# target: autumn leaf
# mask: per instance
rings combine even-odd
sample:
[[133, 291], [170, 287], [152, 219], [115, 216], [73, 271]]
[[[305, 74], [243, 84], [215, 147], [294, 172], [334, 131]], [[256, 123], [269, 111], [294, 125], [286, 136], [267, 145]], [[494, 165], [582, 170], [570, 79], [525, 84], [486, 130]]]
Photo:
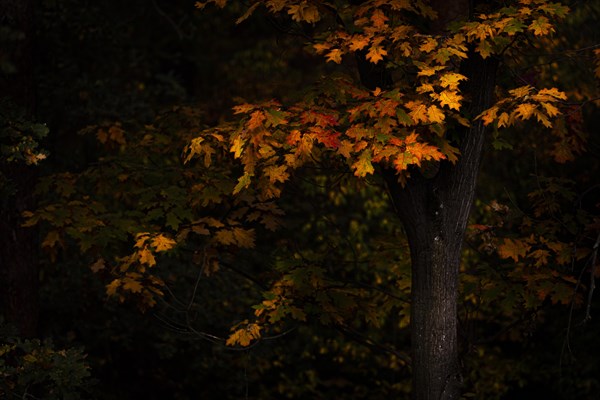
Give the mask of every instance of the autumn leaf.
[[518, 105], [515, 110], [516, 115], [518, 115], [521, 119], [526, 120], [530, 118], [533, 114], [534, 111], [536, 107], [534, 104], [528, 103], [524, 103]]
[[342, 60], [342, 51], [339, 49], [332, 49], [327, 55], [327, 61], [330, 61], [340, 64]]
[[460, 110], [460, 106], [461, 106], [460, 102], [463, 98], [461, 95], [454, 91], [449, 90], [445, 90], [440, 93], [438, 97], [441, 105], [443, 106], [447, 106], [451, 109]]
[[144, 247], [144, 248], [138, 251], [139, 260], [141, 264], [145, 264], [151, 267], [157, 264], [154, 257], [152, 253], [148, 248], [149, 247]]
[[352, 51], [357, 51], [361, 50], [367, 46], [368, 46], [371, 40], [370, 37], [362, 35], [353, 35], [353, 36], [349, 44], [349, 49]]
[[371, 46], [366, 56], [366, 58], [372, 62], [372, 63], [376, 64], [380, 61], [384, 59], [382, 58], [388, 54], [386, 50], [379, 46]]
[[286, 181], [289, 177], [289, 174], [286, 172], [288, 167], [285, 165], [276, 166], [276, 165], [265, 167], [264, 171], [265, 175], [270, 178], [269, 179], [271, 183], [281, 182], [282, 183]]
[[122, 280], [122, 285], [123, 289], [127, 290], [133, 293], [139, 293], [142, 291], [143, 287], [139, 281], [130, 278], [126, 278]]
[[528, 28], [529, 30], [534, 32], [534, 35], [539, 36], [545, 35], [549, 33], [554, 32], [554, 28], [549, 22], [548, 18], [544, 17], [545, 16], [540, 16], [531, 23]]
[[90, 268], [92, 271], [92, 272], [96, 273], [103, 269], [105, 269], [105, 260], [102, 258], [100, 258], [90, 266]]
[[354, 175], [358, 177], [363, 177], [374, 172], [374, 168], [371, 162], [371, 154], [370, 149], [362, 152], [359, 158], [352, 166], [353, 169], [355, 169]]
[[434, 123], [441, 123], [445, 120], [445, 115], [441, 109], [434, 105], [431, 105], [427, 110], [427, 115], [430, 121]]
[[419, 50], [428, 53], [432, 51], [437, 47], [438, 43], [436, 39], [431, 37], [430, 37], [425, 40], [425, 41], [419, 48]]
[[427, 109], [426, 105], [419, 101], [410, 101], [405, 104], [406, 107], [411, 110], [409, 114], [411, 118], [415, 123], [424, 122], [424, 123], [428, 122]]
[[168, 238], [161, 234], [159, 234], [152, 239], [152, 245], [155, 249], [157, 252], [164, 251], [168, 250], [172, 248], [176, 245], [175, 241], [169, 238]]
[[233, 332], [227, 340], [226, 343], [227, 346], [232, 346], [239, 345], [243, 347], [249, 346], [252, 341], [260, 338], [261, 336], [260, 332], [261, 328], [259, 325], [252, 323], [254, 324], [249, 324], [245, 327], [237, 330]]
[[503, 259], [512, 258], [515, 262], [519, 262], [519, 258], [523, 258], [527, 253], [530, 250], [531, 246], [527, 244], [524, 240], [518, 239], [510, 239], [504, 238], [502, 244], [498, 246], [498, 253]]
[[440, 85], [441, 87], [450, 89], [455, 90], [457, 89], [460, 82], [467, 79], [467, 77], [461, 74], [452, 72], [451, 73], [447, 73], [442, 75], [440, 78]]

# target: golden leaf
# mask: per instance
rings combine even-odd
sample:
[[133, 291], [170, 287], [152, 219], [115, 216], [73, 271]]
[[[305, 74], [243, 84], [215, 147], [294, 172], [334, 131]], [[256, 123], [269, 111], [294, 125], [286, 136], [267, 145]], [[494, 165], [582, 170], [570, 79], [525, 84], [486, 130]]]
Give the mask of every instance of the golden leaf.
[[456, 90], [460, 81], [468, 79], [467, 78], [467, 77], [463, 75], [458, 73], [451, 72], [445, 74], [440, 77], [440, 86], [451, 89]]
[[103, 269], [105, 269], [105, 260], [102, 258], [100, 258], [90, 266], [92, 272], [96, 273]]
[[424, 43], [419, 47], [419, 50], [428, 53], [432, 51], [437, 47], [438, 43], [436, 39], [431, 37], [428, 37]]
[[386, 50], [379, 46], [371, 46], [368, 53], [367, 52], [366, 58], [372, 62], [372, 63], [376, 64], [380, 61], [384, 59], [382, 58], [388, 54]]
[[342, 60], [342, 51], [339, 49], [332, 49], [327, 55], [327, 61], [332, 61], [338, 64], [340, 64]]
[[427, 115], [430, 121], [436, 123], [440, 123], [444, 121], [445, 117], [445, 115], [441, 109], [434, 105], [431, 105], [427, 110]]
[[461, 105], [460, 102], [463, 98], [458, 92], [449, 90], [444, 90], [439, 95], [439, 100], [441, 105], [443, 106], [447, 105], [449, 108], [459, 110]]
[[420, 122], [420, 121], [425, 123], [428, 122], [427, 109], [426, 105], [419, 101], [410, 101], [405, 104], [405, 106], [412, 111], [409, 114], [413, 121], [416, 123]]
[[349, 45], [350, 50], [354, 51], [358, 51], [361, 50], [367, 46], [370, 42], [370, 37], [361, 35], [353, 35]]
[[144, 247], [144, 248], [138, 251], [139, 260], [141, 264], [145, 264], [151, 267], [157, 264], [154, 257], [152, 253], [148, 248], [149, 247]]
[[529, 103], [522, 103], [517, 106], [515, 110], [515, 114], [519, 116], [521, 119], [526, 120], [530, 118], [533, 114], [534, 110], [536, 109], [536, 105]]
[[153, 238], [152, 243], [152, 245], [158, 253], [160, 251], [165, 251], [170, 249], [174, 247], [177, 243], [175, 241], [169, 238], [168, 238], [161, 234], [160, 234]]
[[519, 262], [519, 258], [524, 258], [528, 251], [530, 250], [531, 246], [527, 244], [524, 240], [516, 239], [507, 239], [505, 238], [500, 246], [498, 246], [498, 253], [501, 257], [506, 259], [511, 257], [515, 262]]

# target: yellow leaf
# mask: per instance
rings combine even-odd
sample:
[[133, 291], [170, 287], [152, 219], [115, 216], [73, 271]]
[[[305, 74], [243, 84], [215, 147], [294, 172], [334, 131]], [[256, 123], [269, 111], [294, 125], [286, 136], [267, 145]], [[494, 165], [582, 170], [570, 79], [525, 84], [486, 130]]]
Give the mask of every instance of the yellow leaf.
[[382, 58], [388, 54], [386, 50], [379, 46], [371, 46], [368, 53], [367, 52], [366, 58], [372, 62], [372, 63], [376, 64], [380, 61], [384, 59]]
[[538, 94], [541, 95], [548, 95], [554, 97], [558, 99], [564, 100], [568, 99], [565, 93], [555, 88], [551, 88], [549, 89], [543, 89], [539, 90]]
[[500, 109], [496, 106], [494, 106], [489, 109], [483, 112], [480, 116], [486, 126], [492, 123], [496, 119], [498, 110]]
[[160, 251], [165, 251], [170, 249], [174, 247], [177, 243], [175, 241], [169, 238], [168, 238], [161, 234], [160, 234], [153, 238], [152, 243], [152, 245], [158, 253]]
[[376, 28], [382, 28], [387, 26], [386, 22], [388, 21], [388, 16], [387, 18], [381, 9], [375, 9], [371, 17], [371, 21], [373, 22], [373, 26]]
[[515, 262], [519, 262], [519, 258], [524, 258], [528, 251], [530, 250], [531, 246], [527, 244], [524, 240], [516, 239], [507, 239], [505, 238], [500, 246], [498, 246], [498, 253], [503, 259], [512, 258]]
[[553, 117], [559, 114], [561, 114], [560, 113], [559, 109], [552, 104], [551, 103], [543, 102], [541, 103], [540, 103], [545, 110], [548, 115], [548, 116]]
[[136, 235], [136, 240], [135, 247], [136, 247], [140, 248], [144, 246], [146, 242], [149, 238], [149, 233], [147, 232], [142, 232], [137, 234]]
[[239, 345], [243, 347], [249, 346], [252, 340], [259, 339], [261, 336], [260, 331], [261, 327], [256, 324], [250, 324], [243, 328], [239, 329], [230, 335], [226, 342], [226, 346], [232, 346]]
[[374, 168], [371, 162], [371, 154], [370, 150], [365, 150], [367, 151], [362, 152], [359, 158], [352, 166], [353, 169], [355, 169], [354, 175], [359, 177], [363, 177], [374, 172]]
[[367, 46], [370, 42], [370, 37], [361, 35], [353, 35], [349, 45], [350, 50], [354, 51], [358, 51], [361, 50]]
[[405, 104], [405, 106], [412, 111], [409, 114], [412, 119], [415, 123], [421, 122], [428, 123], [427, 109], [426, 105], [419, 101], [410, 101]]
[[522, 103], [517, 106], [515, 110], [516, 115], [518, 115], [521, 119], [526, 120], [530, 118], [533, 114], [534, 110], [536, 109], [536, 105], [529, 103]]
[[285, 182], [289, 178], [289, 174], [287, 172], [287, 165], [276, 166], [272, 165], [265, 168], [264, 171], [265, 175], [269, 177], [270, 183], [281, 182]]
[[124, 289], [129, 291], [133, 293], [138, 293], [142, 291], [143, 287], [139, 281], [133, 279], [127, 278], [125, 278], [122, 285]]
[[509, 92], [512, 96], [517, 97], [523, 97], [530, 94], [533, 88], [531, 86], [527, 85], [525, 86], [520, 87], [510, 90], [509, 91]]
[[430, 37], [426, 39], [426, 40], [419, 48], [419, 50], [428, 53], [432, 51], [436, 48], [438, 44], [437, 40], [431, 37]]
[[234, 234], [232, 230], [222, 229], [215, 234], [215, 240], [224, 245], [231, 245], [235, 243], [236, 241]]
[[288, 11], [294, 21], [301, 22], [315, 23], [320, 19], [320, 15], [316, 6], [311, 4], [308, 4], [307, 1], [303, 1], [299, 4], [295, 5], [290, 5]]
[[447, 90], [443, 90], [439, 95], [439, 100], [441, 105], [443, 106], [447, 105], [450, 109], [460, 110], [460, 106], [461, 106], [460, 102], [463, 97], [455, 91]]
[[90, 266], [92, 272], [96, 273], [105, 268], [105, 260], [102, 258], [100, 258]]
[[138, 250], [139, 260], [141, 264], [145, 264], [151, 267], [157, 264], [154, 257], [152, 253], [148, 248], [149, 247], [144, 247], [144, 248], [139, 251]]
[[243, 147], [246, 141], [245, 139], [238, 135], [233, 140], [232, 147], [231, 145], [230, 152], [234, 152], [234, 157], [236, 158], [240, 158], [243, 150]]
[[342, 51], [339, 49], [332, 49], [327, 55], [327, 61], [332, 61], [338, 64], [340, 64], [342, 60]]
[[112, 296], [115, 295], [118, 288], [121, 284], [121, 280], [119, 279], [114, 279], [110, 284], [106, 285], [106, 292], [108, 296]]
[[246, 229], [235, 227], [233, 230], [233, 236], [236, 241], [238, 246], [242, 248], [253, 248], [255, 241], [255, 234], [253, 229]]
[[548, 18], [544, 17], [545, 16], [540, 16], [531, 23], [528, 28], [529, 30], [534, 32], [535, 35], [540, 36], [545, 35], [549, 33], [554, 32], [554, 28], [549, 22]]
[[48, 233], [42, 243], [42, 247], [52, 248], [53, 247], [59, 242], [60, 242], [60, 235], [58, 231], [54, 230]]
[[509, 120], [509, 114], [505, 112], [503, 112], [498, 119], [498, 126], [499, 128], [503, 127], [507, 127], [510, 125]]
[[441, 76], [440, 79], [440, 86], [451, 89], [456, 90], [460, 81], [468, 79], [467, 78], [467, 77], [461, 74], [452, 72], [451, 73], [447, 73]]
[[445, 115], [441, 109], [434, 105], [432, 105], [428, 108], [427, 113], [427, 115], [430, 121], [434, 123], [440, 123], [444, 121], [445, 117]]

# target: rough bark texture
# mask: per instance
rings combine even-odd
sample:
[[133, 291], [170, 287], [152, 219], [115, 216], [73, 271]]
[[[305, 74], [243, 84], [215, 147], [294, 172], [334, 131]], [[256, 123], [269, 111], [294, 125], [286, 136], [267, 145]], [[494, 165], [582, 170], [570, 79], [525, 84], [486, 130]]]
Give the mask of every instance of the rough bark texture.
[[[398, 214], [404, 225], [410, 245], [412, 264], [411, 327], [413, 382], [413, 399], [418, 400], [443, 400], [460, 398], [461, 373], [459, 362], [457, 332], [457, 300], [460, 257], [465, 229], [473, 202], [485, 136], [485, 129], [481, 122], [475, 122], [472, 127], [461, 133], [459, 147], [461, 155], [457, 164], [443, 163], [434, 178], [426, 178], [415, 173], [404, 189], [399, 185], [393, 171], [387, 169], [384, 173]], [[470, 58], [465, 63], [463, 72], [469, 79], [469, 84], [462, 90], [470, 99], [469, 115], [476, 115], [490, 106], [493, 92], [497, 62], [492, 59], [484, 60], [472, 53]]]
[[[31, 167], [14, 163], [8, 164], [0, 161], [0, 167], [10, 186], [8, 194], [0, 198], [0, 302], [2, 315], [7, 321], [16, 325], [23, 336], [35, 336], [38, 319], [38, 274], [36, 232], [30, 228], [22, 228], [21, 214], [24, 210], [33, 208], [33, 198], [32, 193], [35, 182], [35, 170]], [[33, 82], [32, 41], [32, 2], [28, 0], [0, 0], [0, 25], [24, 34], [23, 38], [2, 49], [10, 62], [15, 66], [17, 72], [7, 75], [0, 75], [0, 96], [6, 98], [12, 103], [23, 110], [29, 117], [33, 117], [35, 104], [35, 88]]]

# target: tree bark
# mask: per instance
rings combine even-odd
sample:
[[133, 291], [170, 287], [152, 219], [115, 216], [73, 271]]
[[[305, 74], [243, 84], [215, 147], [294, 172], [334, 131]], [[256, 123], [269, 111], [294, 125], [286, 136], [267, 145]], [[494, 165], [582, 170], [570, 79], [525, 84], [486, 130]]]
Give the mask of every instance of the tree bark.
[[[435, 177], [426, 178], [416, 172], [404, 188], [398, 183], [394, 170], [385, 170], [384, 175], [398, 214], [405, 228], [409, 243], [412, 263], [411, 322], [412, 367], [413, 377], [413, 399], [418, 400], [445, 400], [460, 398], [461, 375], [457, 335], [457, 301], [460, 257], [464, 235], [473, 201], [485, 138], [485, 128], [480, 121], [475, 121], [470, 128], [459, 134], [461, 156], [455, 165], [443, 161]], [[464, 63], [462, 72], [469, 78], [462, 92], [471, 100], [467, 112], [474, 117], [490, 106], [494, 89], [497, 60], [489, 58], [485, 60], [473, 53]]]
[[[33, 208], [33, 189], [36, 177], [35, 168], [23, 164], [9, 163], [0, 160], [0, 168], [10, 187], [6, 195], [1, 198], [0, 222], [0, 300], [1, 312], [6, 321], [15, 324], [22, 336], [34, 336], [37, 328], [39, 310], [38, 297], [38, 289], [39, 275], [37, 257], [36, 233], [34, 229], [22, 227], [21, 213], [25, 210]], [[8, 75], [0, 75], [0, 95], [22, 110], [28, 118], [33, 118], [35, 106], [35, 87], [33, 77], [33, 25], [32, 21], [33, 9], [32, 0], [0, 0], [0, 19], [1, 25], [23, 34], [23, 39], [11, 43], [3, 49], [9, 60], [16, 68], [16, 72]]]

